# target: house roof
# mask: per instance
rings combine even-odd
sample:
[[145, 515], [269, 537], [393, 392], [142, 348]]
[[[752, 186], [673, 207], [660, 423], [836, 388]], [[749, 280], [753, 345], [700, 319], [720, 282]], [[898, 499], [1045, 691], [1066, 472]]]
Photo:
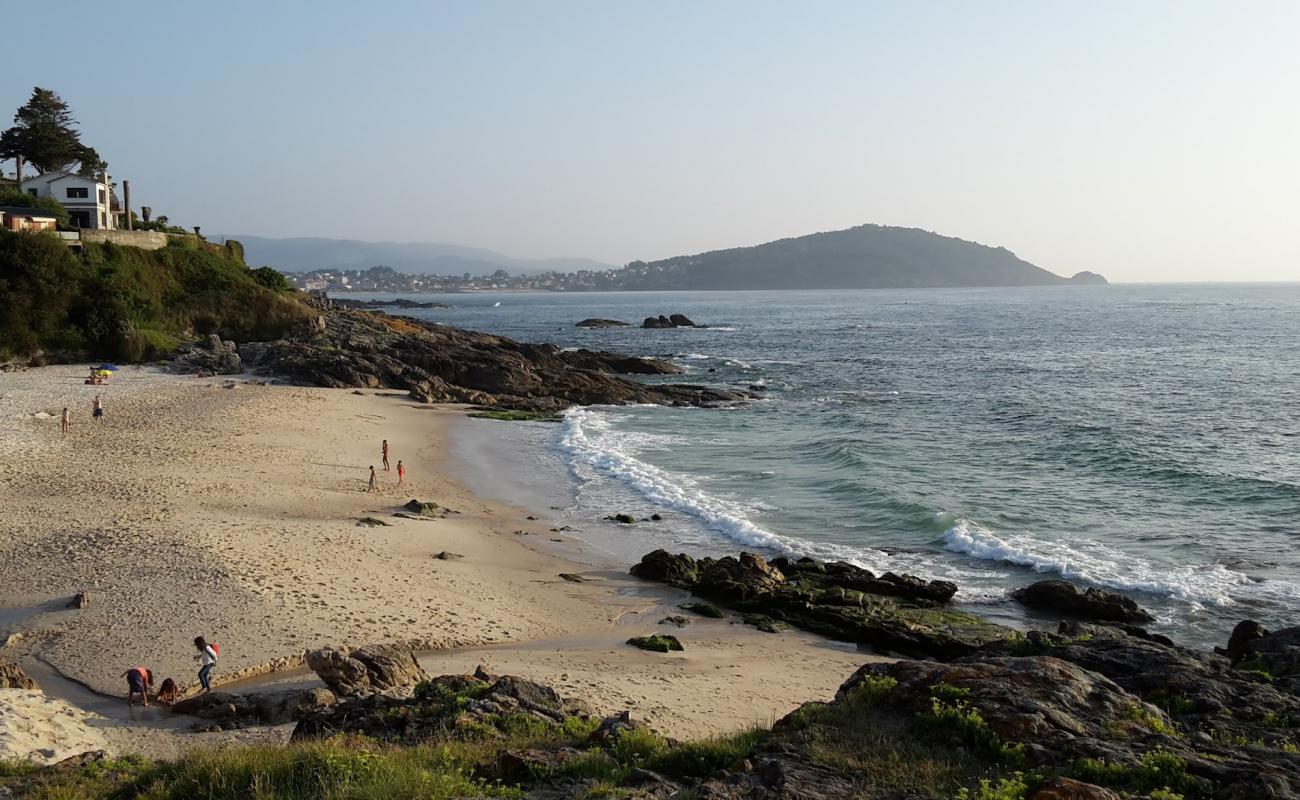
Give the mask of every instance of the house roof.
[[24, 178], [23, 183], [39, 182], [50, 183], [65, 179], [72, 178], [87, 181], [99, 185], [103, 185], [101, 181], [96, 177], [88, 177], [66, 170], [55, 171], [38, 175]]
[[57, 220], [50, 213], [41, 209], [36, 209], [24, 207], [4, 206], [0, 206], [0, 213], [11, 216], [24, 217], [34, 219], [38, 219]]

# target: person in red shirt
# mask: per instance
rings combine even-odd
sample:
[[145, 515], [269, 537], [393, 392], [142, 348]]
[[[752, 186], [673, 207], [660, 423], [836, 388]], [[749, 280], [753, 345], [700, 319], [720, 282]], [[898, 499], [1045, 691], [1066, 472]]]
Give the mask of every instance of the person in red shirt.
[[148, 693], [153, 683], [153, 675], [149, 669], [142, 667], [135, 667], [122, 674], [128, 681], [128, 705], [134, 705], [134, 694], [139, 694], [145, 707], [149, 705]]
[[398, 478], [398, 486], [402, 486], [404, 481], [405, 469], [401, 460], [398, 460], [396, 469]]

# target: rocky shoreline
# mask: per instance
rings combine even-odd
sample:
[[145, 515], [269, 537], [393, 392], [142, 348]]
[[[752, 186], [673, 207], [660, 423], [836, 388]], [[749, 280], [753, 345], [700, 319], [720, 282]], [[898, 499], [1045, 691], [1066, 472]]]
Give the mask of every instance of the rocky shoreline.
[[710, 406], [741, 401], [753, 396], [744, 392], [686, 384], [637, 382], [624, 376], [659, 376], [679, 374], [682, 370], [669, 362], [590, 350], [567, 351], [553, 345], [521, 343], [501, 336], [462, 330], [430, 322], [352, 308], [341, 308], [328, 301], [312, 301], [320, 314], [285, 338], [268, 342], [228, 343], [215, 338], [187, 350], [177, 362], [177, 369], [225, 374], [247, 370], [299, 385], [363, 389], [395, 389], [405, 391], [416, 401], [466, 403], [480, 406], [539, 411], [558, 410], [577, 404], [620, 404], [639, 403], [684, 406]]

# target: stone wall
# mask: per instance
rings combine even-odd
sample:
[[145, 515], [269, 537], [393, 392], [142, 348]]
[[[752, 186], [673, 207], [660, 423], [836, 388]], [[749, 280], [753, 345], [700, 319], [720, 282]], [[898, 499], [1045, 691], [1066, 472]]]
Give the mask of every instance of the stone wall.
[[80, 233], [80, 238], [83, 243], [96, 243], [111, 242], [118, 245], [130, 246], [148, 250], [157, 250], [166, 246], [169, 234], [153, 231], [100, 230], [83, 229]]

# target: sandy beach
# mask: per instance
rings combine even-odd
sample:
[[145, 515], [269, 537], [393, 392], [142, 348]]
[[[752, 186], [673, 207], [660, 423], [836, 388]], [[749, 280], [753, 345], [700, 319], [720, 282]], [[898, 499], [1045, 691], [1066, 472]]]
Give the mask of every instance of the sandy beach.
[[[17, 660], [44, 677], [48, 693], [100, 714], [96, 725], [112, 750], [162, 756], [229, 740], [236, 734], [190, 734], [183, 722], [95, 695], [125, 696], [124, 670], [141, 664], [190, 686], [196, 682], [193, 638], [200, 634], [221, 645], [218, 684], [278, 670], [256, 682], [307, 681], [296, 665], [304, 651], [327, 644], [414, 643], [431, 672], [464, 672], [477, 664], [546, 681], [608, 713], [627, 708], [665, 734], [688, 738], [768, 722], [807, 700], [825, 699], [868, 655], [800, 633], [773, 635], [725, 622], [702, 620], [673, 632], [687, 645], [684, 653], [660, 656], [624, 645], [627, 637], [653, 630], [685, 595], [637, 581], [580, 540], [549, 530], [548, 509], [518, 508], [477, 498], [458, 482], [448, 446], [448, 420], [461, 409], [414, 404], [400, 393], [280, 387], [246, 379], [200, 379], [131, 366], [100, 387], [83, 385], [81, 366], [58, 366], [0, 375], [0, 638], [0, 659]], [[393, 517], [413, 497], [455, 511], [438, 520]], [[407, 468], [407, 487], [380, 466], [380, 441], [386, 438]], [[91, 400], [97, 392], [105, 402], [104, 422], [91, 420]], [[58, 416], [65, 405], [73, 412], [73, 429], [62, 436]], [[369, 465], [379, 468], [380, 491], [365, 492]], [[243, 738], [285, 736], [282, 730], [238, 733]], [[84, 608], [65, 608], [79, 591], [90, 595]], [[559, 574], [580, 573], [591, 581], [575, 584]], [[453, 561], [433, 558], [443, 550], [464, 556]]]

